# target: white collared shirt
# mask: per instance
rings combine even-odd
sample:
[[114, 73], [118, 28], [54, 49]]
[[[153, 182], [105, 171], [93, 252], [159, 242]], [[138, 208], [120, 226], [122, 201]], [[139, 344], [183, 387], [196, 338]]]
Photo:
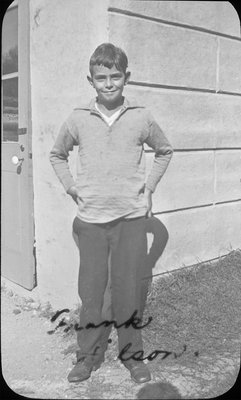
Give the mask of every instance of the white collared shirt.
[[111, 126], [118, 117], [121, 111], [122, 111], [122, 107], [109, 117], [102, 112], [100, 110], [97, 101], [95, 104], [95, 107], [99, 113], [100, 113], [102, 117], [109, 126]]

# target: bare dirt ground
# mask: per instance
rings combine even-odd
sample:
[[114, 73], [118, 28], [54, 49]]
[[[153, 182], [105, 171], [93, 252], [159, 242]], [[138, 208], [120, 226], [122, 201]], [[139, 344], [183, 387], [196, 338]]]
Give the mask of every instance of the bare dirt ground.
[[[61, 332], [50, 335], [46, 332], [54, 328], [48, 317], [44, 316], [42, 308], [32, 300], [20, 297], [6, 287], [2, 285], [1, 308], [2, 326], [1, 331], [2, 371], [5, 381], [12, 391], [29, 398], [53, 399], [136, 399], [139, 391], [144, 385], [138, 385], [131, 381], [129, 373], [118, 359], [109, 361], [108, 353], [105, 362], [98, 371], [93, 372], [89, 380], [78, 384], [70, 384], [67, 380], [67, 375], [73, 366], [76, 354], [65, 349], [75, 349], [75, 339], [73, 335], [66, 336]], [[152, 374], [152, 382], [169, 382], [179, 391], [181, 398], [188, 399], [215, 397], [225, 392], [234, 385], [238, 375], [240, 364], [239, 342], [237, 344], [237, 353], [232, 353], [225, 351], [225, 343], [222, 353], [215, 356], [206, 354], [199, 354], [199, 358], [187, 353], [186, 356], [192, 363], [178, 362], [173, 358], [163, 359], [159, 357], [148, 364]], [[148, 397], [158, 399], [171, 397], [159, 394], [160, 397]], [[113, 352], [113, 349], [106, 352]]]

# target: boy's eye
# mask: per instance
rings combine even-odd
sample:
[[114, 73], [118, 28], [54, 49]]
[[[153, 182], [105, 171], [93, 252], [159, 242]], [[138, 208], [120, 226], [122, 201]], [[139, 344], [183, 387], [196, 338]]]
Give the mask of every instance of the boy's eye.
[[[105, 81], [107, 77], [105, 76], [95, 76], [95, 78], [94, 79], [99, 82]], [[115, 76], [110, 76], [110, 79], [113, 80], [119, 80], [123, 77], [120, 75], [113, 75]]]
[[121, 79], [122, 77], [122, 75], [120, 74], [114, 74], [116, 75], [112, 75], [111, 78], [114, 79]]

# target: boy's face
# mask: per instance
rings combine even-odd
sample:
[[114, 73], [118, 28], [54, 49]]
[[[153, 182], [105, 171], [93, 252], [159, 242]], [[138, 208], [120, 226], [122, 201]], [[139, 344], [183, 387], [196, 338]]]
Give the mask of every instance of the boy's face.
[[98, 101], [108, 107], [114, 106], [118, 106], [122, 99], [122, 93], [125, 85], [128, 81], [130, 76], [130, 72], [125, 73], [119, 70], [114, 66], [111, 68], [106, 67], [102, 65], [94, 65], [92, 69], [92, 77], [87, 77], [90, 83], [95, 89], [97, 93], [98, 97]]

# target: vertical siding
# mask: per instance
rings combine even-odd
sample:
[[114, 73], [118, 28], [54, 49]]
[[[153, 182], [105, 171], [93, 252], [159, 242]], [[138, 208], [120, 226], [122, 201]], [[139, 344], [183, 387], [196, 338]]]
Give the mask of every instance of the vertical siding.
[[[175, 150], [173, 159], [163, 179], [155, 192], [153, 210], [156, 216], [164, 222], [169, 232], [169, 242], [161, 259], [154, 268], [157, 273], [217, 257], [240, 245], [241, 218], [240, 214], [241, 196], [241, 78], [240, 70], [241, 54], [240, 26], [238, 15], [229, 2], [128, 1], [112, 0], [109, 3], [109, 40], [126, 50], [129, 60], [129, 68], [132, 74], [130, 83], [126, 90], [126, 95], [135, 98], [151, 109], [156, 119], [170, 140]], [[147, 154], [147, 170], [150, 170], [153, 154], [149, 150]]]

